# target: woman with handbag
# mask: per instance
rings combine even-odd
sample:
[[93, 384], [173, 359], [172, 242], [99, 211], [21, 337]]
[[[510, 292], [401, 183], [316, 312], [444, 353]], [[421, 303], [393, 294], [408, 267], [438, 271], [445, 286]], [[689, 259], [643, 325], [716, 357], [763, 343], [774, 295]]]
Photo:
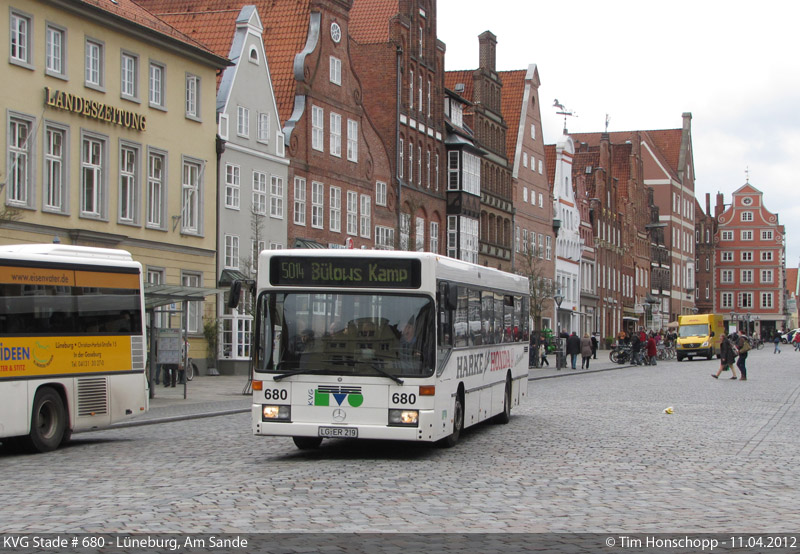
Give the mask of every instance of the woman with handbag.
[[725, 368], [729, 368], [733, 374], [731, 379], [737, 379], [736, 373], [733, 367], [735, 356], [733, 346], [728, 339], [727, 335], [723, 333], [721, 336], [720, 355], [720, 367], [716, 374], [711, 374], [716, 380]]
[[747, 353], [751, 348], [749, 340], [743, 335], [741, 335], [737, 343], [739, 355], [736, 364], [740, 371], [740, 381], [747, 381], [747, 374], [746, 363]]

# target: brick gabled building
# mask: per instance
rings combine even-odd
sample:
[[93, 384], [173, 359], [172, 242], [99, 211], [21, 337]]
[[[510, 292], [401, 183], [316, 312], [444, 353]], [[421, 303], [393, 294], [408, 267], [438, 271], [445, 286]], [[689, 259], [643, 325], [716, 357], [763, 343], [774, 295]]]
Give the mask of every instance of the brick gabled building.
[[710, 194], [706, 193], [705, 198], [705, 211], [696, 199], [695, 211], [696, 213], [695, 230], [696, 265], [696, 305], [699, 313], [714, 313], [715, 255], [714, 238], [717, 232], [717, 221], [711, 211]]
[[472, 103], [472, 108], [464, 114], [465, 121], [475, 133], [476, 141], [482, 152], [481, 173], [481, 214], [479, 244], [479, 260], [481, 264], [508, 271], [512, 270], [513, 234], [513, 201], [511, 171], [506, 152], [506, 136], [508, 128], [503, 116], [501, 104], [503, 83], [496, 69], [496, 36], [487, 30], [479, 36], [479, 68], [473, 71], [448, 71], [445, 75], [445, 86], [452, 91], [464, 90], [463, 96]]
[[749, 324], [750, 330], [764, 338], [786, 329], [787, 320], [785, 290], [785, 227], [779, 223], [778, 214], [771, 212], [764, 206], [763, 193], [748, 182], [733, 193], [730, 205], [726, 207], [722, 193], [717, 194], [715, 211], [718, 227], [715, 237], [715, 277], [716, 291], [714, 303], [716, 311], [726, 316], [727, 324], [743, 329]]
[[[394, 198], [387, 206], [394, 214], [395, 222], [381, 241], [382, 246], [443, 253], [442, 241], [445, 233], [445, 162], [443, 102], [444, 46], [436, 35], [436, 3], [419, 0], [353, 0], [349, 31], [351, 39], [350, 57], [362, 88], [360, 100], [371, 123], [375, 126], [382, 148], [386, 150], [391, 168], [391, 194]], [[400, 232], [393, 236], [395, 226]]]

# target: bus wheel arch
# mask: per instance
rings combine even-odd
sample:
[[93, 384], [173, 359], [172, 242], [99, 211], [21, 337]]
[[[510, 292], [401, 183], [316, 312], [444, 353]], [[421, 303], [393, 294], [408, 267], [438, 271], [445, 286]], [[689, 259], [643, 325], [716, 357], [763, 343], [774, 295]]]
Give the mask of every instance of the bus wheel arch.
[[320, 446], [322, 441], [322, 437], [302, 436], [293, 436], [292, 438], [294, 443], [298, 449], [303, 450], [311, 450], [316, 449]]
[[451, 434], [440, 441], [441, 446], [448, 448], [455, 446], [458, 442], [464, 427], [465, 409], [465, 395], [463, 383], [460, 383], [455, 396], [453, 407], [453, 429]]
[[511, 373], [508, 371], [506, 378], [504, 393], [504, 400], [503, 411], [496, 415], [494, 419], [495, 422], [501, 424], [506, 424], [510, 421], [512, 405], [512, 384]]
[[40, 452], [48, 452], [56, 449], [64, 440], [69, 438], [70, 432], [69, 419], [63, 392], [52, 386], [43, 386], [36, 390], [31, 413], [30, 432], [26, 439], [29, 449]]

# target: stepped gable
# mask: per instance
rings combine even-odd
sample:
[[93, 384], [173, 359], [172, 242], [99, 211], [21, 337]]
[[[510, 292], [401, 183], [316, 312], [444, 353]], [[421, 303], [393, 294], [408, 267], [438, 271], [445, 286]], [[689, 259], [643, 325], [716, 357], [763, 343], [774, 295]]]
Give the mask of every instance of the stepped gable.
[[[656, 149], [655, 155], [672, 171], [674, 177], [677, 178], [679, 167], [680, 152], [682, 135], [682, 129], [670, 129], [666, 130], [628, 131], [608, 133], [610, 143], [616, 145], [623, 144], [627, 141], [636, 140], [637, 136]], [[591, 146], [599, 146], [603, 133], [570, 133], [576, 142], [584, 142]]]
[[390, 20], [400, 12], [398, 0], [354, 0], [350, 13], [350, 21], [348, 27], [350, 37], [360, 44], [382, 44], [390, 41]]
[[[263, 39], [265, 49], [280, 119], [283, 123], [288, 120], [293, 110], [296, 85], [293, 69], [295, 55], [301, 52], [306, 42], [311, 9], [309, 0], [136, 0], [143, 6], [160, 17], [171, 18], [177, 22], [194, 23], [194, 28], [190, 31], [199, 37], [204, 35], [215, 45], [223, 44], [223, 34], [229, 32], [220, 25], [230, 25], [228, 41], [224, 48], [229, 50], [235, 27], [235, 16], [231, 19], [225, 17], [223, 22], [214, 21], [214, 17], [232, 11], [239, 13], [242, 7], [252, 5], [257, 8], [264, 28]], [[197, 14], [190, 18], [190, 14]]]

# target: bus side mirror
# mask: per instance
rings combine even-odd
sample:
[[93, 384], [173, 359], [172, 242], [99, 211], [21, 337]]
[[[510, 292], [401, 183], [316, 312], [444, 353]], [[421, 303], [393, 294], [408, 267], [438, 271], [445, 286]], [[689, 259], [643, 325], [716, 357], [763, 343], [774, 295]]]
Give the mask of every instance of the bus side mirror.
[[458, 297], [458, 289], [456, 283], [447, 283], [446, 287], [445, 296], [445, 308], [448, 310], [453, 310], [457, 309]]
[[242, 284], [241, 281], [236, 280], [231, 283], [227, 305], [229, 309], [233, 309], [237, 308], [240, 300]]
[[711, 337], [715, 336], [715, 334], [712, 330], [710, 334]]

